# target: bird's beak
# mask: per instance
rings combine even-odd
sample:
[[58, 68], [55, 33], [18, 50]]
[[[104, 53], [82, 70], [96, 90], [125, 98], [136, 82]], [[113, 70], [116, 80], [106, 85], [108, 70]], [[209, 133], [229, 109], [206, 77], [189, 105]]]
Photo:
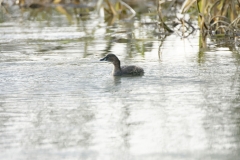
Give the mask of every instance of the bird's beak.
[[107, 61], [107, 58], [105, 57], [101, 59], [99, 60], [101, 61]]

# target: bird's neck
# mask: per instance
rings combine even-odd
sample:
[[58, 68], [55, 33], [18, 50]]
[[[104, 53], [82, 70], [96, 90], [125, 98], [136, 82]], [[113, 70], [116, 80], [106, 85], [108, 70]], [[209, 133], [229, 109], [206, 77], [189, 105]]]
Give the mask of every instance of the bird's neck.
[[114, 68], [113, 72], [115, 73], [113, 74], [121, 74], [121, 69], [120, 62], [121, 61], [117, 60], [113, 62]]

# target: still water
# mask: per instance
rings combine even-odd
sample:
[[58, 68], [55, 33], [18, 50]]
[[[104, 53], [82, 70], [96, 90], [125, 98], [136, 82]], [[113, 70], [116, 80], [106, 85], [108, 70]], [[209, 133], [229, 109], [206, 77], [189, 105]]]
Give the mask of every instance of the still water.
[[[138, 17], [131, 20], [123, 20], [117, 21], [110, 25], [101, 18], [94, 14], [84, 19], [80, 18], [68, 18], [64, 15], [54, 11], [49, 19], [44, 18], [44, 12], [38, 13], [33, 18], [30, 10], [18, 15], [16, 11], [11, 18], [3, 20], [0, 25], [0, 159], [13, 160], [42, 159], [61, 160], [65, 159], [70, 160], [157, 160], [161, 159], [174, 160], [191, 160], [195, 159], [214, 160], [238, 160], [240, 155], [240, 75], [239, 70], [240, 56], [238, 52], [225, 46], [219, 47], [209, 40], [209, 48], [200, 53], [198, 43], [198, 31], [184, 40], [177, 34], [172, 34], [163, 38], [154, 32], [156, 26], [143, 23], [152, 20], [148, 16]], [[115, 53], [124, 64], [133, 64], [143, 67], [145, 71], [145, 75], [141, 77], [111, 77], [112, 65], [98, 60], [108, 53]]]

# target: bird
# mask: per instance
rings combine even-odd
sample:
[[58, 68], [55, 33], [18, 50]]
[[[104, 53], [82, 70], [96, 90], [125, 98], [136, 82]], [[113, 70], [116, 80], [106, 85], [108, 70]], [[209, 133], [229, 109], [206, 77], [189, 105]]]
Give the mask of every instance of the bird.
[[120, 63], [121, 63], [117, 56], [114, 54], [109, 54], [104, 57], [105, 58], [100, 59], [100, 61], [106, 61], [111, 62], [114, 66], [114, 68], [112, 74], [114, 76], [142, 76], [144, 73], [144, 69], [140, 67], [133, 65], [129, 65], [121, 66]]

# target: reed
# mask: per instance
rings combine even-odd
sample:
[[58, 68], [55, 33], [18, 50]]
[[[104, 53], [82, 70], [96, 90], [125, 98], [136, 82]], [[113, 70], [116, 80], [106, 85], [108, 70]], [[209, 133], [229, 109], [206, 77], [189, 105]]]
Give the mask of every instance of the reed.
[[239, 30], [239, 19], [240, 21], [239, 12], [240, 4], [238, 0], [189, 0], [185, 0], [185, 1], [182, 7], [182, 13], [187, 13], [190, 7], [196, 7], [198, 11], [198, 24], [201, 31], [201, 33], [208, 33], [211, 35], [232, 35], [236, 34]]
[[126, 3], [121, 0], [119, 0], [113, 3], [109, 0], [99, 0], [98, 6], [98, 10], [100, 10], [101, 7], [103, 7], [106, 15], [108, 15], [116, 17], [120, 19], [123, 18], [131, 18], [135, 16], [136, 14], [134, 10]]

